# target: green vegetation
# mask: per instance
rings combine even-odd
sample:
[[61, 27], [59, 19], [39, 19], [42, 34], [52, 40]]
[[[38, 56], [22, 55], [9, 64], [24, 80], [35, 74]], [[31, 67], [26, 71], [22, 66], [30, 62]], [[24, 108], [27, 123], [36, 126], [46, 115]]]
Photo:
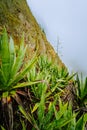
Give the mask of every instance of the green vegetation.
[[36, 53], [32, 59], [28, 61], [26, 61], [26, 54], [25, 54], [27, 46], [24, 46], [24, 36], [22, 36], [20, 46], [18, 49], [15, 45], [14, 47], [14, 42], [12, 38], [11, 37], [9, 38], [5, 29], [4, 30], [0, 38], [0, 111], [0, 126], [2, 130], [83, 130], [87, 129], [87, 79], [86, 77], [85, 81], [76, 74], [70, 75], [69, 74], [66, 68], [61, 67], [56, 64], [55, 64], [44, 55], [38, 56]]

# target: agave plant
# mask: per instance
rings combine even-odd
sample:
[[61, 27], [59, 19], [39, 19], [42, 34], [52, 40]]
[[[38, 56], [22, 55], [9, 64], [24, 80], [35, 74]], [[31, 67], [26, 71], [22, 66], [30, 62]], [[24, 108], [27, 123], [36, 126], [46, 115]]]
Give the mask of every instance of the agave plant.
[[[5, 28], [1, 37], [0, 35], [0, 100], [2, 103], [2, 105], [3, 111], [7, 109], [5, 108], [7, 105], [9, 120], [9, 126], [6, 122], [7, 128], [7, 129], [12, 130], [13, 128], [13, 114], [12, 103], [12, 99], [10, 98], [14, 98], [19, 104], [23, 104], [22, 103], [18, 96], [18, 89], [21, 88], [40, 82], [41, 81], [30, 82], [27, 80], [25, 80], [26, 76], [26, 75], [28, 72], [30, 70], [37, 60], [37, 56], [34, 56], [31, 61], [25, 62], [25, 54], [27, 46], [24, 47], [24, 36], [22, 37], [18, 51], [16, 51], [12, 37], [11, 36], [9, 40], [7, 33]], [[5, 117], [5, 114], [4, 115]]]
[[79, 111], [81, 109], [82, 111], [82, 108], [84, 112], [87, 112], [87, 76], [84, 80], [82, 75], [81, 73], [81, 80], [77, 74], [76, 83], [77, 90], [76, 88], [77, 92], [76, 90], [77, 93], [76, 94], [76, 99], [78, 103], [79, 108], [80, 107]]
[[78, 90], [77, 88], [77, 94], [80, 99], [83, 100], [86, 98], [87, 94], [87, 76], [84, 80], [82, 75], [81, 73], [81, 80], [77, 74], [77, 76], [76, 81]]

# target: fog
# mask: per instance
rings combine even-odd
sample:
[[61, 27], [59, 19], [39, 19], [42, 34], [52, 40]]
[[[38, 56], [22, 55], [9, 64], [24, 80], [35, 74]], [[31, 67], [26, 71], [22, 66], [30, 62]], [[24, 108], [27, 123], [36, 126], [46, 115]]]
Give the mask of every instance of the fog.
[[[44, 30], [46, 34], [47, 38], [55, 49], [56, 51], [58, 48], [58, 53], [60, 56], [60, 57], [65, 64], [69, 69], [69, 71], [77, 72], [82, 72], [84, 76], [87, 75], [87, 62], [86, 58], [87, 54], [87, 0], [41, 0], [27, 0], [33, 14], [37, 20], [38, 22]], [[58, 47], [57, 49], [57, 45], [58, 43]]]

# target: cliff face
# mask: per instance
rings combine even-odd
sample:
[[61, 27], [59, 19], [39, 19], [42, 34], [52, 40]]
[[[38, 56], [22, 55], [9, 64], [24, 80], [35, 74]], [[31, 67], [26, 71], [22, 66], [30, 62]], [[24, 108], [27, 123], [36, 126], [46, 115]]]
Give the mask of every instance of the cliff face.
[[53, 48], [47, 40], [45, 35], [32, 14], [27, 4], [26, 0], [0, 0], [0, 33], [1, 33], [4, 26], [7, 28], [8, 34], [12, 35], [13, 39], [14, 37], [15, 44], [19, 45], [18, 44], [23, 32], [25, 33], [25, 44], [28, 44], [28, 48], [27, 53], [29, 58], [31, 58], [35, 51], [38, 45], [38, 52], [41, 54], [47, 54], [48, 58], [50, 58], [55, 62], [62, 66], [64, 66], [60, 59], [55, 52]]

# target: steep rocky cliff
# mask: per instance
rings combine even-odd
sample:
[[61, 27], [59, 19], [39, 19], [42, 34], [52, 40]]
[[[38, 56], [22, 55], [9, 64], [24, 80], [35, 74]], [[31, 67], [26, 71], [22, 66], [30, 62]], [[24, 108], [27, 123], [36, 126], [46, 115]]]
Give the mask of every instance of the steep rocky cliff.
[[50, 43], [48, 42], [45, 35], [37, 22], [31, 12], [30, 9], [27, 4], [26, 0], [0, 0], [0, 33], [1, 33], [4, 26], [5, 26], [9, 35], [12, 35], [13, 39], [14, 37], [15, 44], [19, 45], [18, 44], [23, 32], [25, 33], [25, 44], [29, 45], [28, 46], [27, 52], [28, 58], [31, 58], [35, 51], [38, 45], [38, 52], [41, 54], [47, 54], [48, 58], [50, 58], [55, 62], [62, 66], [64, 66], [64, 65], [61, 61], [59, 57], [58, 57]]

